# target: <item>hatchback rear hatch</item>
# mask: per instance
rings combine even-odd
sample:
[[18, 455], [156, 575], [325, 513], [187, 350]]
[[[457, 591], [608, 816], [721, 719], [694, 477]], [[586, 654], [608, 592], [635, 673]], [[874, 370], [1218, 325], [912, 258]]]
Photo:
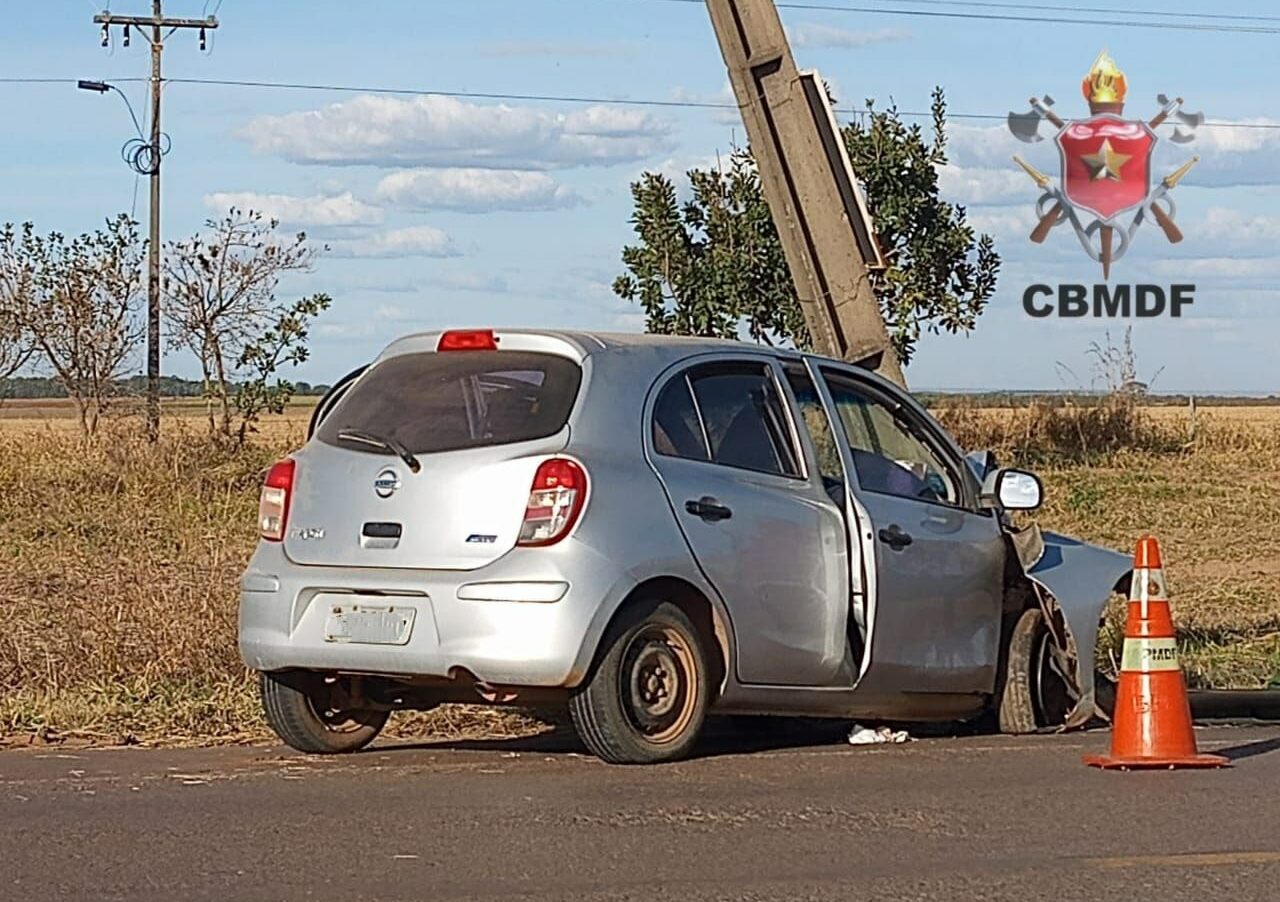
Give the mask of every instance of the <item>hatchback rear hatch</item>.
[[287, 556], [296, 563], [337, 566], [472, 570], [500, 557], [517, 544], [538, 466], [567, 446], [569, 417], [583, 380], [580, 358], [571, 344], [541, 336], [513, 336], [498, 349], [490, 333], [445, 333], [438, 344], [415, 337], [396, 344], [368, 369], [325, 416], [312, 440], [297, 455], [284, 542]]

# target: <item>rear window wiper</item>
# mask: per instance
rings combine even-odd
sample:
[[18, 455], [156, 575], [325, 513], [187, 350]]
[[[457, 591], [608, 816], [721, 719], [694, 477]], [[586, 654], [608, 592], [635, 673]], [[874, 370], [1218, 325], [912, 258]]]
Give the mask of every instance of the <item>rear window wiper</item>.
[[383, 449], [393, 453], [401, 458], [414, 474], [421, 470], [420, 461], [408, 448], [394, 438], [380, 436], [364, 431], [348, 429], [338, 431], [337, 440], [367, 445]]

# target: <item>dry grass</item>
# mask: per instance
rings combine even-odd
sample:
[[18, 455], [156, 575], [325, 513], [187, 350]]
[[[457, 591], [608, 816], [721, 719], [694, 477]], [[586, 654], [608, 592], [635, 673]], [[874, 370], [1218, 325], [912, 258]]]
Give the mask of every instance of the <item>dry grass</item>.
[[[0, 542], [0, 595], [4, 600], [4, 628], [0, 633], [0, 737], [79, 738], [109, 742], [261, 739], [265, 736], [251, 676], [238, 660], [235, 641], [238, 577], [253, 546], [257, 490], [264, 468], [302, 438], [298, 422], [275, 422], [266, 439], [234, 457], [210, 448], [199, 438], [199, 423], [167, 422], [165, 440], [155, 449], [144, 444], [135, 421], [117, 421], [95, 445], [87, 446], [58, 426], [17, 427], [9, 420], [0, 430], [0, 522], [7, 524]], [[422, 736], [510, 735], [540, 728], [537, 721], [487, 709], [455, 707], [398, 721], [399, 730]]]
[[[1033, 466], [1046, 482], [1047, 503], [1035, 517], [1044, 527], [1119, 549], [1129, 549], [1144, 531], [1160, 537], [1190, 682], [1199, 686], [1262, 687], [1280, 678], [1280, 539], [1272, 526], [1280, 520], [1280, 407], [1220, 408], [1198, 411], [1193, 440], [1186, 409], [1141, 407], [1114, 403], [1097, 408], [1047, 407], [948, 410], [941, 413], [968, 447], [995, 447], [1003, 461]], [[1107, 633], [1111, 652], [1118, 653], [1121, 633], [1115, 622]]]
[[[190, 411], [166, 424], [166, 440], [156, 449], [144, 445], [136, 421], [117, 421], [95, 446], [82, 446], [72, 432], [37, 417], [9, 417], [0, 422], [0, 544], [4, 629], [0, 631], [0, 741], [39, 736], [111, 742], [241, 741], [265, 738], [251, 679], [238, 660], [234, 641], [238, 575], [253, 546], [257, 487], [263, 468], [302, 438], [307, 412], [303, 407], [269, 423], [258, 444], [234, 457], [205, 447]], [[1280, 519], [1280, 408], [1202, 410], [1195, 442], [1187, 442], [1185, 411], [1063, 414], [1069, 425], [1048, 423], [1044, 411], [967, 409], [955, 426], [970, 447], [995, 444], [1006, 461], [1033, 460], [1046, 482], [1049, 502], [1036, 518], [1047, 527], [1122, 549], [1148, 529], [1161, 537], [1191, 680], [1199, 685], [1262, 686], [1280, 674], [1280, 543], [1271, 526]], [[545, 729], [543, 721], [482, 708], [447, 707], [425, 716], [395, 718], [398, 732], [421, 736], [501, 736]], [[1113, 440], [1124, 417], [1133, 417], [1142, 438], [1135, 450]], [[1063, 440], [1065, 451], [1044, 443]]]

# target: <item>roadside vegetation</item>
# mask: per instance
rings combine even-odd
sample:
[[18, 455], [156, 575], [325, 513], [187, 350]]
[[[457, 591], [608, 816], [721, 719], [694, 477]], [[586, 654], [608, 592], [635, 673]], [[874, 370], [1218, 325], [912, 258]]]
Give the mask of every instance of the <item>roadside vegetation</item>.
[[[87, 444], [70, 425], [74, 410], [67, 406], [64, 421], [0, 420], [0, 522], [7, 524], [0, 540], [0, 598], [4, 599], [6, 629], [0, 632], [0, 741], [80, 739], [108, 743], [254, 740], [265, 738], [254, 682], [239, 661], [235, 644], [238, 577], [256, 540], [254, 525], [259, 484], [267, 466], [300, 442], [309, 410], [272, 420], [264, 436], [239, 449], [209, 438], [200, 413], [164, 422], [165, 437], [155, 447], [145, 443], [140, 422], [130, 417], [101, 424], [99, 440]], [[492, 736], [538, 728], [534, 721], [486, 709], [452, 708], [400, 721], [399, 728], [415, 735]]]
[[[98, 440], [86, 444], [74, 426], [75, 409], [66, 405], [63, 420], [0, 418], [0, 557], [0, 589], [7, 624], [0, 634], [0, 736], [11, 742], [70, 739], [109, 742], [245, 741], [266, 738], [252, 680], [237, 658], [235, 637], [238, 576], [253, 546], [258, 483], [266, 466], [302, 441], [308, 409], [301, 404], [263, 420], [261, 433], [241, 448], [210, 439], [201, 409], [167, 419], [161, 444], [147, 446], [138, 420], [128, 416], [103, 422]], [[1280, 677], [1280, 545], [1269, 525], [1280, 517], [1280, 407], [1200, 410], [1195, 439], [1189, 439], [1186, 409], [1144, 407], [1131, 400], [1124, 414], [967, 407], [940, 411], [967, 446], [995, 445], [1004, 462], [1032, 463], [1046, 480], [1047, 505], [1035, 518], [1044, 526], [1127, 551], [1146, 529], [1161, 537], [1190, 681], [1197, 686], [1259, 687]], [[392, 719], [398, 735], [453, 738], [523, 734], [547, 727], [531, 717], [488, 709], [447, 706], [429, 714]], [[1096, 422], [1140, 424], [1138, 447], [1128, 447]], [[1049, 441], [1084, 433], [1087, 445], [1056, 449]]]
[[[301, 443], [310, 409], [282, 374], [307, 358], [308, 330], [331, 303], [327, 295], [277, 300], [281, 277], [309, 269], [320, 250], [252, 212], [233, 211], [194, 237], [167, 245], [165, 257], [167, 336], [200, 364], [199, 397], [168, 404], [161, 441], [146, 443], [127, 375], [135, 370], [141, 339], [142, 262], [146, 248], [127, 216], [79, 238], [38, 234], [31, 225], [0, 227], [0, 523], [0, 601], [0, 742], [75, 740], [110, 743], [256, 740], [266, 737], [253, 676], [240, 664], [235, 643], [239, 575], [257, 540], [255, 517], [259, 483], [269, 464]], [[1150, 406], [1127, 335], [1123, 345], [1091, 348], [1101, 392], [998, 407], [985, 400], [932, 399], [935, 413], [967, 448], [994, 448], [1004, 462], [1033, 466], [1046, 480], [1048, 503], [1035, 519], [1044, 526], [1127, 551], [1146, 530], [1161, 537], [1190, 681], [1201, 686], [1257, 687], [1280, 678], [1280, 542], [1269, 527], [1280, 515], [1280, 407], [1189, 409]], [[724, 170], [690, 173], [694, 199], [681, 206], [670, 179], [647, 173], [635, 186], [637, 245], [626, 249], [616, 292], [644, 308], [651, 331], [752, 337], [760, 341], [805, 343], [804, 325], [750, 157], [739, 151]], [[933, 133], [904, 125], [892, 108], [845, 129], [844, 138], [863, 175], [890, 263], [874, 284], [899, 354], [906, 361], [923, 331], [971, 331], [994, 289], [1000, 261], [989, 238], [975, 233], [961, 210], [938, 199], [936, 169], [947, 158], [942, 94], [935, 96]], [[447, 705], [435, 712], [393, 719], [393, 734], [455, 738], [508, 736], [546, 729], [548, 724], [525, 714]], [[63, 400], [3, 402], [5, 388], [19, 386], [34, 395], [55, 385]], [[1102, 657], [1117, 653], [1120, 632], [1112, 626]]]

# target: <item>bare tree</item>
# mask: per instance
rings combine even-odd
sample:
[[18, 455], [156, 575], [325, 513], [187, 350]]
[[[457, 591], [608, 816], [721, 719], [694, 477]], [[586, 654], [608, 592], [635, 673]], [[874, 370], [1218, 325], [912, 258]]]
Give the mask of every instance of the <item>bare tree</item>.
[[12, 251], [16, 233], [8, 226], [0, 236], [0, 323], [0, 380], [8, 379], [21, 369], [30, 359], [34, 350], [31, 334], [21, 313], [29, 301], [31, 289], [30, 270], [8, 264], [14, 258]]
[[68, 240], [58, 231], [43, 237], [36, 235], [30, 222], [17, 229], [10, 223], [0, 228], [0, 271], [5, 305], [10, 308], [14, 329], [29, 336], [36, 353], [77, 406], [81, 428], [86, 438], [94, 435], [117, 390], [117, 382], [140, 343], [145, 330], [139, 314], [145, 245], [140, 241], [135, 222], [124, 214], [108, 221], [105, 228]]
[[171, 243], [165, 255], [166, 315], [172, 344], [191, 350], [201, 364], [210, 432], [232, 440], [245, 433], [235, 422], [237, 411], [235, 384], [246, 366], [245, 351], [254, 347], [289, 308], [275, 299], [280, 278], [286, 273], [310, 271], [318, 252], [301, 232], [289, 239], [278, 234], [279, 221], [266, 219], [260, 212], [231, 209], [225, 218], [206, 221], [208, 233]]

